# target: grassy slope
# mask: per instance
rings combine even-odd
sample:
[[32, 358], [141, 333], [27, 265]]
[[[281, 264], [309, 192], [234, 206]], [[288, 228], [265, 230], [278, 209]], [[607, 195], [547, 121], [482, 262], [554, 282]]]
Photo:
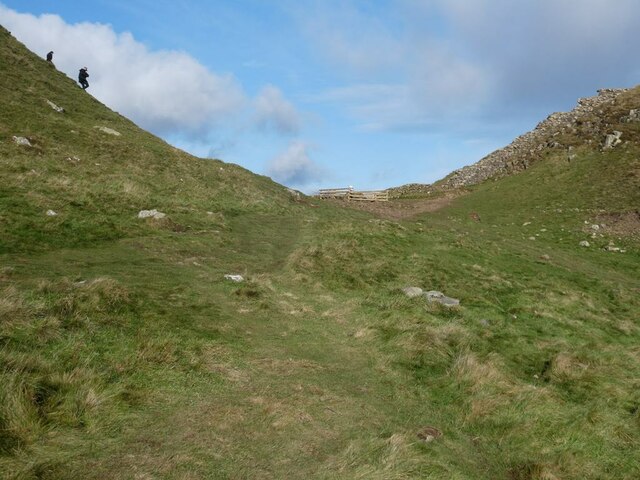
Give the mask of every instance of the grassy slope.
[[[594, 248], [582, 249], [584, 220], [593, 221], [599, 210], [625, 211], [637, 204], [634, 155], [618, 151], [614, 156], [587, 155], [570, 167], [550, 159], [520, 175], [479, 187], [444, 211], [400, 224], [370, 218], [362, 214], [291, 201], [285, 189], [232, 165], [195, 159], [177, 151], [108, 110], [6, 37], [2, 38], [0, 133], [1, 190], [0, 322], [0, 478], [264, 478], [469, 479], [638, 478], [640, 411], [638, 243], [632, 238], [614, 241], [628, 250], [623, 255], [598, 249], [610, 239], [597, 237]], [[461, 309], [448, 310], [404, 297], [398, 289], [408, 285], [437, 289], [463, 300]], [[138, 221], [135, 213], [145, 207], [168, 212], [168, 222]], [[424, 426], [438, 427], [444, 436], [428, 444], [415, 435]], [[9, 141], [12, 134], [34, 137], [37, 150], [19, 148]], [[250, 281], [239, 285], [223, 280], [224, 273], [244, 273]], [[122, 137], [107, 137], [92, 127], [103, 124], [124, 133]], [[64, 116], [48, 109], [44, 97], [68, 109]], [[614, 194], [600, 194], [608, 182], [615, 182]], [[61, 213], [57, 218], [43, 215], [49, 207]], [[480, 213], [481, 222], [469, 220], [471, 210]], [[75, 154], [81, 162], [65, 161]]]
[[[265, 178], [256, 176], [237, 166], [215, 161], [197, 160], [136, 127], [132, 122], [111, 111], [80, 89], [73, 81], [11, 40], [7, 32], [0, 29], [2, 62], [0, 66], [0, 94], [2, 98], [0, 126], [3, 185], [0, 200], [2, 211], [0, 252], [76, 245], [149, 233], [149, 227], [135, 218], [139, 210], [155, 208], [170, 213], [176, 228], [195, 230], [211, 228], [220, 217], [207, 215], [207, 210], [232, 214], [237, 211], [269, 211], [276, 213], [286, 209], [288, 195], [285, 189]], [[13, 135], [30, 138], [35, 148], [25, 148], [10, 141]], [[104, 133], [95, 126], [109, 127], [121, 133], [120, 138]], [[57, 113], [46, 104], [47, 99], [66, 109], [64, 114]], [[43, 215], [49, 208], [59, 213], [55, 220]]]

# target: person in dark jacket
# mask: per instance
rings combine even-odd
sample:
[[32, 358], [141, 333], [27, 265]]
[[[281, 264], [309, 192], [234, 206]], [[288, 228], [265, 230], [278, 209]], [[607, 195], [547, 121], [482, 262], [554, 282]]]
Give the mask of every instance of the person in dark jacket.
[[46, 59], [48, 62], [52, 62], [52, 60], [54, 52], [52, 51], [51, 51], [46, 55]]
[[86, 90], [89, 86], [87, 79], [89, 76], [87, 69], [87, 67], [82, 67], [79, 71], [78, 81], [84, 90]]

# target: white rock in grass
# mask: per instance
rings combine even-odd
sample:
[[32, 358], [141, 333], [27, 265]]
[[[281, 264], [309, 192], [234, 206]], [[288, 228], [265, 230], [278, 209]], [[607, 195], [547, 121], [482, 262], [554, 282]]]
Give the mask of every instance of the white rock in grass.
[[429, 302], [436, 302], [448, 307], [458, 306], [461, 302], [457, 299], [445, 296], [442, 292], [436, 291], [429, 291], [424, 294]]
[[58, 106], [54, 103], [49, 100], [46, 100], [47, 103], [51, 108], [59, 113], [63, 113], [65, 112], [64, 108]]
[[604, 147], [602, 148], [607, 149], [611, 149], [618, 145], [618, 144], [622, 143], [621, 136], [622, 136], [622, 132], [617, 131], [613, 131], [613, 133], [611, 134], [607, 134], [605, 138]]
[[101, 126], [96, 126], [93, 128], [96, 128], [105, 133], [116, 136], [121, 136], [121, 133], [117, 131], [107, 127]]
[[57, 212], [54, 211], [50, 209], [48, 211], [47, 209], [46, 215], [49, 216], [56, 216], [58, 215]]
[[579, 246], [584, 247], [590, 247], [590, 243], [588, 241], [584, 240], [579, 243]]
[[243, 276], [236, 274], [226, 274], [225, 273], [224, 278], [235, 282], [243, 282], [244, 280]]
[[417, 287], [406, 287], [402, 289], [403, 293], [410, 298], [413, 298], [419, 296], [423, 294], [423, 290], [421, 288]]
[[12, 138], [14, 142], [18, 145], [31, 147], [32, 145], [28, 139], [24, 137], [14, 136]]
[[147, 218], [161, 219], [165, 217], [167, 215], [164, 213], [160, 212], [155, 209], [151, 209], [153, 210], [141, 210], [138, 214], [138, 218], [142, 219]]

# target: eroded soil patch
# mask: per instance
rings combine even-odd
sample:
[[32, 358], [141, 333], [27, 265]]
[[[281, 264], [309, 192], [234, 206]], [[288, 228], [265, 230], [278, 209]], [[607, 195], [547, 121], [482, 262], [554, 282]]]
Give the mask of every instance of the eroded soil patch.
[[600, 215], [597, 218], [597, 223], [603, 227], [604, 231], [611, 235], [616, 235], [622, 237], [630, 237], [640, 241], [640, 210], [634, 211], [609, 213]]
[[425, 213], [437, 211], [449, 205], [458, 195], [448, 195], [443, 197], [423, 199], [397, 200], [391, 200], [387, 202], [365, 202], [338, 200], [325, 200], [337, 205], [348, 208], [370, 212], [380, 217], [395, 220], [407, 219]]

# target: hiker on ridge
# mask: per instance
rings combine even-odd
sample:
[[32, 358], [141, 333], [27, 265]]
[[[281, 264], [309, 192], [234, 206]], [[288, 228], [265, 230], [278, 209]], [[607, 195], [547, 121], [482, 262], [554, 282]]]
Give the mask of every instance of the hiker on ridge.
[[52, 51], [51, 51], [46, 55], [46, 59], [47, 61], [52, 63], [52, 60], [54, 52]]
[[87, 79], [89, 76], [87, 69], [87, 67], [82, 67], [79, 71], [78, 81], [84, 90], [89, 87], [89, 83], [88, 83]]

